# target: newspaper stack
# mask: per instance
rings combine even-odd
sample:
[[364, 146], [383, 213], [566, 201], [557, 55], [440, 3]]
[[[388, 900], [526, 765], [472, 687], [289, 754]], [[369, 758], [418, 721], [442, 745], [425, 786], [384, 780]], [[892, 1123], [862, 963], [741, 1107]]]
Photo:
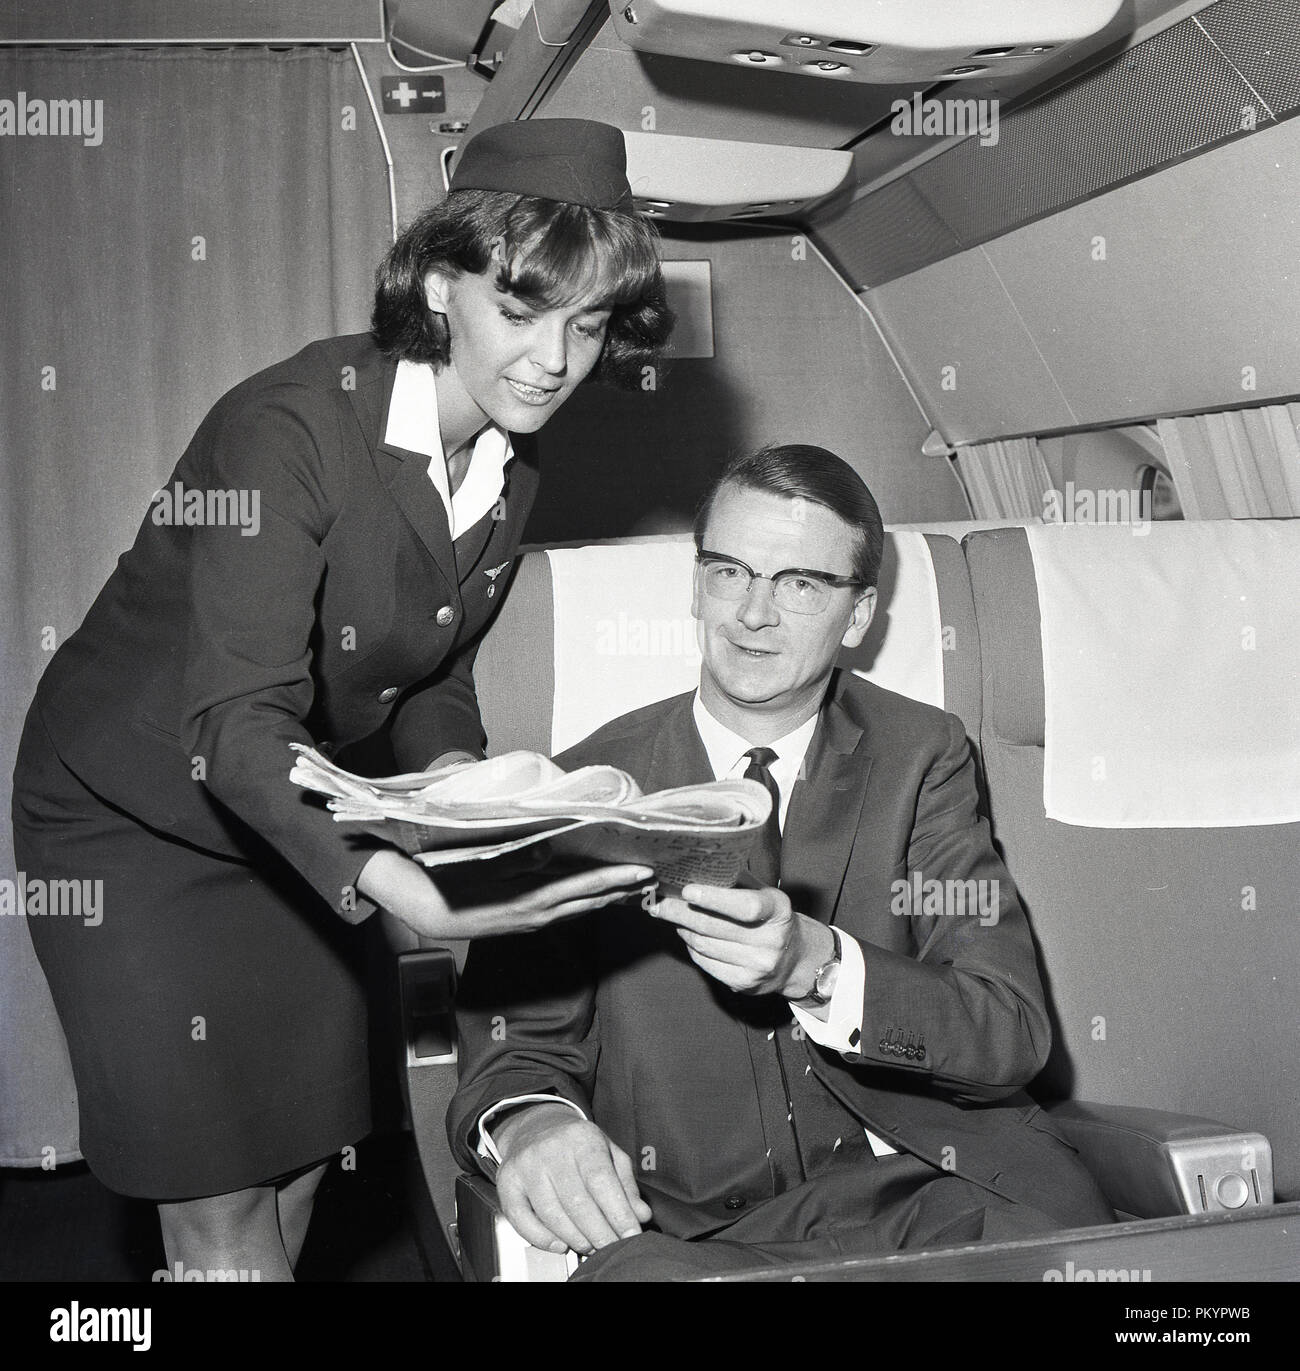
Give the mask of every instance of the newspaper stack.
[[298, 755], [289, 779], [300, 786], [326, 795], [335, 820], [392, 843], [428, 867], [490, 859], [546, 840], [554, 856], [614, 864], [635, 863], [653, 868], [661, 884], [675, 888], [691, 882], [732, 886], [769, 815], [771, 800], [762, 784], [744, 779], [716, 781], [643, 795], [631, 775], [611, 766], [587, 766], [567, 774], [542, 754], [518, 751], [477, 763], [461, 763], [434, 771], [374, 779], [348, 773], [311, 748], [294, 743]]

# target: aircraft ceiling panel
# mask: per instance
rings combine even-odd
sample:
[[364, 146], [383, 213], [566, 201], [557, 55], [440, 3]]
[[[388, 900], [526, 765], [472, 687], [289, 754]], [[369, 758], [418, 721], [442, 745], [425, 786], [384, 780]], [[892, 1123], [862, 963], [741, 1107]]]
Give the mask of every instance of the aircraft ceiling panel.
[[1295, 5], [1261, 5], [1258, 0], [1220, 0], [1199, 15], [1203, 28], [1229, 61], [1250, 77], [1251, 85], [1274, 113], [1300, 105], [1300, 13]]
[[[1264, 398], [1295, 394], [1300, 341], [1300, 278], [1288, 248], [1300, 238], [1300, 207], [1292, 196], [1293, 170], [1300, 151], [1300, 121], [1287, 121], [1196, 158], [1019, 232], [983, 245], [982, 254], [990, 262], [1079, 422], [1263, 402]], [[1097, 339], [1120, 320], [1130, 347], [1098, 350]], [[1105, 257], [1086, 270], [1060, 270], [1062, 261], [1090, 260], [1095, 237], [1104, 238]], [[1175, 208], [1198, 205], [1195, 217]], [[1281, 215], [1262, 207], [1288, 206]]]
[[[1291, 0], [1222, 0], [1092, 67], [1083, 75], [1001, 115], [996, 140], [952, 140], [946, 150], [848, 203], [843, 195], [812, 209], [813, 232], [856, 289], [869, 288], [922, 267], [955, 248], [987, 242], [1023, 225], [1205, 151], [1226, 140], [1269, 127], [1300, 104], [1300, 8]], [[907, 242], [891, 242], [902, 207], [907, 207]], [[1225, 43], [1228, 19], [1234, 23], [1232, 47]], [[889, 140], [878, 132], [869, 143]]]
[[943, 259], [902, 282], [892, 282], [867, 294], [866, 301], [920, 397], [929, 420], [949, 444], [978, 441], [990, 434], [1007, 435], [1075, 427], [1075, 415], [983, 250]]
[[1080, 83], [1064, 87], [1002, 120], [997, 145], [985, 146], [971, 138], [912, 174], [918, 189], [966, 246], [985, 241], [1008, 229], [1160, 167], [1242, 131], [1242, 108], [1259, 104], [1250, 89], [1195, 24], [1184, 23], [1127, 52]]
[[[812, 81], [807, 77], [636, 52], [622, 43], [608, 21], [548, 95], [539, 113], [546, 117], [579, 117], [605, 119], [626, 129], [793, 146], [839, 148], [858, 138], [865, 130], [888, 117], [892, 100], [911, 97], [912, 88]], [[653, 128], [647, 128], [646, 110], [653, 111]]]
[[[1076, 80], [1095, 64], [1126, 46], [1134, 46], [1211, 4], [1213, 0], [1127, 0], [1113, 20], [1098, 33], [1062, 50], [1057, 56], [1026, 73], [1001, 72], [994, 78], [971, 78], [944, 88], [944, 95], [999, 101], [1004, 116], [1062, 83]], [[897, 175], [902, 169], [916, 166], [955, 143], [951, 137], [922, 136], [913, 131], [906, 137], [897, 137], [889, 126], [876, 129], [855, 145], [853, 181], [860, 189], [860, 194], [869, 193], [875, 182]]]
[[[624, 43], [607, 16], [532, 112], [543, 116], [604, 118], [626, 129], [781, 145], [853, 149], [854, 171], [844, 192], [814, 211], [814, 218], [823, 222], [842, 211], [854, 186], [868, 185], [955, 143], [954, 139], [914, 133], [901, 138], [891, 128], [898, 101], [912, 101], [916, 84], [883, 86], [813, 80], [795, 75], [634, 51]], [[1005, 112], [1094, 60], [1105, 46], [1159, 32], [1160, 26], [1204, 8], [1208, 0], [1128, 0], [1113, 21], [1094, 37], [1069, 46], [1059, 56], [1030, 71], [1005, 73], [922, 90], [998, 101]]]
[[949, 226], [940, 217], [915, 184], [914, 178], [906, 175], [886, 184], [850, 212], [826, 221], [815, 229], [816, 241], [856, 290], [913, 272], [934, 261], [960, 251], [963, 246]]

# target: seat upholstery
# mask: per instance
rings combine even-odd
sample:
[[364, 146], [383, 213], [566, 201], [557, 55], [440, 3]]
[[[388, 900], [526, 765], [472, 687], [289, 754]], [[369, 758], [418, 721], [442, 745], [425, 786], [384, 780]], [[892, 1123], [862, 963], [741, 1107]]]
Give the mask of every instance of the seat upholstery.
[[[620, 581], [631, 561], [640, 579], [627, 582], [629, 618], [650, 617], [643, 658], [653, 662], [656, 679], [668, 682], [661, 694], [638, 694], [626, 682], [634, 676], [638, 645], [626, 624], [610, 623], [607, 643], [597, 634], [556, 642], [557, 596], [578, 594], [570, 580], [557, 577], [552, 550], [533, 550], [522, 556], [513, 572], [507, 599], [479, 649], [475, 674], [490, 756], [519, 748], [550, 753], [578, 740], [571, 727], [556, 736], [556, 650], [568, 656], [564, 668], [609, 684], [602, 697], [603, 717], [592, 717], [585, 732], [640, 705], [695, 686], [699, 658], [675, 651], [679, 625], [690, 635], [689, 538], [630, 539], [590, 547], [585, 554], [594, 575]], [[966, 567], [958, 542], [933, 524], [921, 535], [937, 599], [939, 624], [932, 626], [899, 613], [896, 594], [900, 557], [898, 537], [887, 531], [876, 619], [863, 645], [841, 657], [846, 669], [873, 672], [888, 638], [890, 655], [933, 656], [941, 665], [943, 706], [962, 717], [972, 742], [977, 744], [980, 730], [980, 664], [974, 613]], [[913, 579], [924, 556], [913, 542], [903, 553]], [[663, 649], [672, 649], [677, 659], [664, 670]], [[574, 549], [564, 548], [558, 555], [571, 556]], [[670, 644], [666, 628], [675, 630]]]

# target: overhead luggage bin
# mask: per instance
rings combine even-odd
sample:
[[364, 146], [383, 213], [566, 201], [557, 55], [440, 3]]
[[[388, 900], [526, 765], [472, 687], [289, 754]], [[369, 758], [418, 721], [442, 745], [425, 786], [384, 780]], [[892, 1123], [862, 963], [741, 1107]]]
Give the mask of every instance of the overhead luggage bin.
[[631, 47], [650, 53], [729, 63], [814, 77], [884, 84], [932, 82], [998, 74], [1018, 75], [1105, 27], [1118, 13], [1123, 0], [880, 0], [869, 6], [850, 0], [609, 0], [615, 31]]

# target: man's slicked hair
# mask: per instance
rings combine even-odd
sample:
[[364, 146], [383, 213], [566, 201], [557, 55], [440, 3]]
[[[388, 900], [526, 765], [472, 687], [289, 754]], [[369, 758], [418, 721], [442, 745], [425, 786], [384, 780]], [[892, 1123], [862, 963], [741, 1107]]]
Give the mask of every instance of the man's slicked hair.
[[794, 500], [802, 499], [825, 507], [854, 530], [853, 574], [868, 587], [877, 585], [884, 547], [884, 526], [876, 501], [861, 477], [847, 462], [824, 448], [806, 444], [770, 445], [757, 452], [733, 459], [716, 479], [702, 501], [695, 518], [694, 537], [697, 550], [702, 549], [705, 530], [718, 492], [727, 486], [770, 493]]

